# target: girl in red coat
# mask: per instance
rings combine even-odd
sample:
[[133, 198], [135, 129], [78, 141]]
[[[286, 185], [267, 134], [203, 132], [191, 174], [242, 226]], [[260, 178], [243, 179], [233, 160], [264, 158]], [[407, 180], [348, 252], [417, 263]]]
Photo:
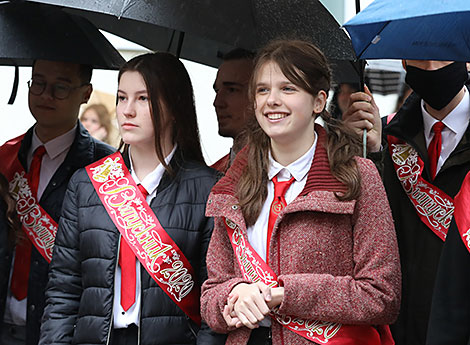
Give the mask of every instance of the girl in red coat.
[[[373, 163], [358, 157], [360, 145], [325, 110], [331, 72], [325, 57], [314, 45], [300, 41], [276, 41], [265, 47], [258, 55], [250, 87], [255, 115], [249, 130], [249, 144], [239, 154], [224, 178], [214, 187], [208, 201], [207, 215], [215, 217], [215, 227], [207, 255], [208, 280], [204, 283], [201, 304], [202, 316], [215, 331], [229, 334], [226, 344], [394, 344], [385, 325], [394, 321], [398, 312], [400, 297], [400, 273], [398, 252], [392, 218], [382, 183]], [[318, 115], [325, 121], [325, 128], [314, 123]]]

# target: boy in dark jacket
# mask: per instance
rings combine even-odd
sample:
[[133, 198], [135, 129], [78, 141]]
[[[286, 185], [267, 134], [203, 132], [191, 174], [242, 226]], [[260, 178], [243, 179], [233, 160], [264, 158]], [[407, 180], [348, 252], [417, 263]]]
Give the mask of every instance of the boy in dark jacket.
[[[33, 66], [32, 79], [28, 82], [29, 90], [29, 107], [37, 123], [28, 130], [26, 134], [9, 141], [0, 148], [0, 154], [2, 161], [1, 172], [8, 178], [16, 196], [18, 213], [23, 216], [24, 229], [29, 232], [16, 246], [14, 253], [10, 258], [10, 272], [0, 278], [8, 281], [8, 288], [0, 290], [0, 299], [5, 302], [5, 309], [0, 311], [1, 344], [23, 344], [34, 345], [38, 343], [40, 324], [45, 302], [44, 293], [47, 281], [48, 268], [58, 222], [64, 196], [68, 182], [75, 171], [113, 152], [113, 148], [92, 138], [78, 121], [78, 117], [80, 105], [88, 101], [92, 92], [91, 78], [92, 66], [57, 61], [36, 60]], [[25, 203], [32, 207], [21, 208]]]

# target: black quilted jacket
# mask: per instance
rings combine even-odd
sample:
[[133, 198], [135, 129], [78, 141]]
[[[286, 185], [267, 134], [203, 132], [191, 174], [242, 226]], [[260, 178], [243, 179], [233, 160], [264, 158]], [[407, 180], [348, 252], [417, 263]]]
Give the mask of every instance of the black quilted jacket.
[[[43, 319], [40, 344], [107, 344], [112, 326], [114, 279], [118, 253], [119, 233], [98, 197], [85, 170], [81, 169], [72, 178], [65, 197], [63, 211], [56, 240], [53, 259], [50, 270], [49, 281], [46, 293], [46, 306]], [[217, 178], [216, 172], [200, 163], [184, 161], [178, 149], [170, 164], [177, 175], [173, 177], [165, 173], [158, 187], [156, 196], [150, 205], [163, 227], [176, 243], [190, 262], [196, 273], [199, 285], [206, 279], [205, 256], [213, 226], [213, 219], [205, 217], [205, 206], [208, 195]], [[198, 328], [178, 307], [154, 281], [141, 265], [141, 314], [139, 334], [139, 342], [143, 345], [172, 344], [195, 344]], [[218, 343], [208, 341], [202, 343]]]

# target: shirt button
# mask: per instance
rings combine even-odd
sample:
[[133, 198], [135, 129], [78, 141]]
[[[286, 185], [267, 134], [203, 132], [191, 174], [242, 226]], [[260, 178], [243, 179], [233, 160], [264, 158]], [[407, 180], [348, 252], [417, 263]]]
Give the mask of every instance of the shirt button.
[[29, 310], [30, 312], [34, 312], [35, 310], [35, 305], [33, 304], [29, 306]]
[[125, 313], [126, 312], [122, 311], [122, 315], [125, 315]]
[[52, 186], [54, 186], [54, 187], [58, 184], [55, 182], [56, 181], [52, 182]]

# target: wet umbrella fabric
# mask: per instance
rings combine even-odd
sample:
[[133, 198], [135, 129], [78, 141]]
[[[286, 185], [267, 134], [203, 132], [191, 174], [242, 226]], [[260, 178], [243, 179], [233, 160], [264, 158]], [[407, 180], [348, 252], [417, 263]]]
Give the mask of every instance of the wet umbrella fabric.
[[87, 20], [81, 17], [69, 14], [56, 7], [29, 3], [16, 2], [0, 4], [0, 65], [31, 66], [34, 60], [39, 59], [70, 62], [91, 65], [95, 68], [106, 69], [118, 69], [125, 61], [119, 53], [96, 28]]
[[285, 38], [302, 38], [315, 43], [341, 72], [338, 76], [344, 79], [358, 80], [357, 73], [347, 60], [356, 60], [349, 38], [325, 7], [318, 0], [239, 0], [235, 1], [227, 0], [156, 0], [152, 1], [120, 0], [111, 1], [105, 0], [84, 1], [80, 0], [33, 0], [39, 2], [68, 7], [76, 13], [87, 17], [98, 27], [154, 50], [171, 51], [183, 58], [216, 67], [221, 63], [223, 54], [236, 47], [255, 50], [272, 39], [281, 35]]
[[19, 76], [18, 66], [32, 66], [34, 60], [38, 59], [70, 62], [91, 65], [95, 68], [108, 69], [118, 69], [125, 61], [117, 51], [106, 39], [93, 24], [84, 18], [66, 13], [57, 7], [28, 3], [16, 2], [0, 4], [0, 65], [10, 65], [15, 66], [15, 77], [12, 92], [8, 104], [13, 104], [17, 92]]
[[470, 0], [376, 0], [345, 24], [344, 26], [349, 33], [358, 58], [367, 59], [407, 59], [468, 61], [470, 57]]

